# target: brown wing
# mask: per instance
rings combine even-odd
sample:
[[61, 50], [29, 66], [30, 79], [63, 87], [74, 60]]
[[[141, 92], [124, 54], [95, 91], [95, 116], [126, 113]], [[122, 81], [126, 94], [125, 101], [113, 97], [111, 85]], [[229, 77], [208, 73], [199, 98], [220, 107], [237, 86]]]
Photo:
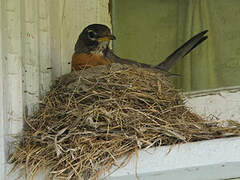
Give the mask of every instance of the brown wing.
[[[186, 55], [190, 52], [196, 47], [208, 38], [208, 37], [204, 35], [207, 33], [207, 30], [196, 35], [186, 42], [172, 53], [166, 59], [156, 66], [153, 67], [164, 71], [168, 71], [174, 66], [176, 62], [180, 60]], [[106, 56], [110, 61], [125, 64], [134, 64], [138, 65], [142, 67], [152, 67], [154, 66], [142, 63], [141, 63], [128, 59], [121, 58], [116, 55], [111, 51], [113, 50], [108, 49], [106, 53]]]
[[176, 62], [180, 60], [189, 53], [200, 44], [208, 38], [209, 37], [204, 35], [209, 31], [206, 30], [204, 31], [203, 31], [194, 36], [177, 49], [171, 54], [162, 62], [158, 65], [155, 67], [169, 71], [176, 63]]

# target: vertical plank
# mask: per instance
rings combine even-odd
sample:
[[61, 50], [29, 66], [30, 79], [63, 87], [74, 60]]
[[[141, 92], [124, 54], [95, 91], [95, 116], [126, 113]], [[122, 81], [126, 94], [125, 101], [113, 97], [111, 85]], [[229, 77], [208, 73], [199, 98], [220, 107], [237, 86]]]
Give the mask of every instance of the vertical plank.
[[23, 56], [22, 47], [22, 18], [22, 13], [21, 9], [22, 5], [21, 1], [7, 0], [1, 0], [0, 23], [0, 47], [0, 53], [1, 57], [0, 68], [0, 117], [1, 124], [0, 126], [1, 138], [0, 142], [1, 162], [1, 168], [0, 179], [7, 179], [8, 169], [6, 165], [7, 154], [11, 140], [11, 135], [18, 133], [22, 130], [23, 124], [23, 89], [22, 80], [23, 82], [22, 73], [22, 54]]
[[61, 32], [60, 23], [61, 23], [60, 19], [60, 5], [61, 5], [63, 1], [55, 0], [51, 0], [49, 5], [50, 21], [50, 47], [51, 51], [50, 53], [51, 59], [52, 75], [52, 79], [54, 80], [61, 75], [62, 70], [61, 67], [61, 43], [60, 36]]
[[23, 35], [24, 43], [24, 57], [23, 61], [24, 69], [24, 79], [25, 79], [24, 83], [25, 87], [24, 96], [25, 104], [28, 111], [27, 112], [30, 116], [36, 109], [37, 111], [40, 92], [39, 93], [40, 87], [39, 88], [40, 82], [40, 76], [39, 55], [39, 43], [38, 22], [38, 0], [23, 0], [25, 1], [21, 1], [25, 4], [23, 5], [24, 11], [23, 12], [24, 25], [23, 23], [24, 29]]
[[6, 70], [7, 76], [7, 85], [8, 93], [7, 98], [8, 96], [7, 111], [8, 115], [7, 118], [9, 125], [8, 134], [17, 133], [21, 131], [23, 124], [22, 118], [23, 114], [23, 91], [22, 80], [23, 82], [22, 75], [22, 54], [23, 54], [22, 50], [21, 25], [22, 27], [21, 21], [22, 23], [21, 14], [21, 6], [22, 1], [6, 0], [6, 18], [8, 22], [7, 27], [7, 41], [5, 45], [7, 45], [7, 50], [6, 54], [7, 62]]
[[6, 36], [3, 35], [6, 33], [6, 27], [5, 29], [6, 24], [5, 17], [5, 3], [4, 1], [0, 1], [0, 179], [4, 179], [6, 174], [6, 169], [5, 165], [6, 161], [5, 162], [6, 150], [5, 138], [4, 137], [6, 132], [6, 128], [5, 128], [7, 121], [6, 123], [7, 115], [7, 110], [6, 106], [7, 100], [7, 96], [6, 77], [6, 60], [5, 55], [6, 49], [4, 45], [6, 40]]
[[108, 25], [111, 29], [112, 28], [111, 21], [111, 16], [109, 10], [110, 6], [109, 8], [109, 0], [102, 0], [100, 1], [96, 1], [97, 5], [96, 12], [97, 10], [96, 15], [97, 13], [97, 18], [96, 22], [99, 23]]
[[49, 5], [49, 0], [38, 0], [38, 5], [39, 13], [38, 20], [39, 26], [38, 24], [39, 38], [38, 44], [39, 50], [39, 54], [40, 74], [40, 86], [39, 84], [40, 90], [40, 96], [44, 95], [46, 91], [48, 91], [51, 84], [52, 83], [51, 78], [52, 68], [51, 64], [50, 51], [50, 36], [49, 13], [48, 9]]

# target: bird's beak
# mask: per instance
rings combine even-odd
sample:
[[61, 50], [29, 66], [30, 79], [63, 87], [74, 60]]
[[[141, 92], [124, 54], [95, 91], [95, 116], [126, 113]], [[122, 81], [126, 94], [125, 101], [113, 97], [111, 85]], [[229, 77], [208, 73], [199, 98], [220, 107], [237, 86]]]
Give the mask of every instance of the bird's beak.
[[98, 43], [99, 42], [102, 42], [107, 41], [114, 40], [117, 38], [113, 35], [108, 35], [103, 37], [97, 38]]

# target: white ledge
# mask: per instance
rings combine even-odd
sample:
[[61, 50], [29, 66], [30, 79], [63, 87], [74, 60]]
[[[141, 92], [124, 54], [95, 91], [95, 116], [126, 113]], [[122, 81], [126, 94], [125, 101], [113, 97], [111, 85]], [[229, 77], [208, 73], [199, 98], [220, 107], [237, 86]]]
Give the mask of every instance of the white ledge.
[[[124, 167], [119, 169], [106, 178], [109, 180], [133, 180], [138, 179], [136, 176], [136, 163], [137, 165], [137, 173], [138, 177], [142, 180], [174, 180], [178, 179], [185, 180], [215, 180], [240, 177], [240, 138], [239, 137], [235, 138], [229, 138], [212, 140], [190, 143], [175, 146], [171, 147], [167, 146], [149, 149], [146, 151], [143, 150], [138, 153], [137, 164], [136, 161], [136, 156], [133, 156], [129, 163]], [[169, 148], [172, 150], [169, 153]]]

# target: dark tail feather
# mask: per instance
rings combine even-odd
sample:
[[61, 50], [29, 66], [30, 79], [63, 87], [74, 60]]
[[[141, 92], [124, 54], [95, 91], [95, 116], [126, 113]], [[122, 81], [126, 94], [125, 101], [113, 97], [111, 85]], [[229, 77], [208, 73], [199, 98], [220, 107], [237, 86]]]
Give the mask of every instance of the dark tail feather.
[[209, 37], [207, 36], [203, 36], [209, 31], [207, 30], [204, 31], [196, 35], [189, 40], [180, 47], [177, 49], [162, 62], [158, 65], [155, 67], [161, 69], [168, 71], [176, 64], [176, 62], [183, 58], [186, 55], [190, 52], [201, 43]]

